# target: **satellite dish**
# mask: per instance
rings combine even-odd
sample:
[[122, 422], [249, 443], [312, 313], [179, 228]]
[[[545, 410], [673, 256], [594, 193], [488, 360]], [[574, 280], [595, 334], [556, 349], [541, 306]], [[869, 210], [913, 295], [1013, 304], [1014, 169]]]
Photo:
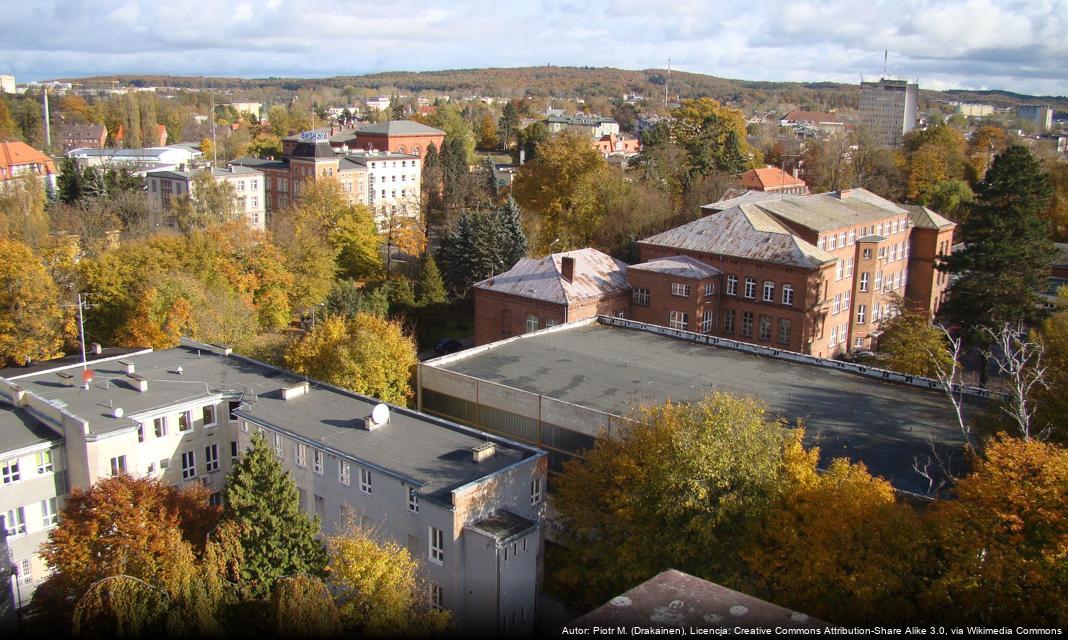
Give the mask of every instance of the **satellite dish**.
[[384, 424], [388, 422], [390, 414], [389, 407], [385, 404], [380, 403], [374, 407], [371, 416], [374, 423], [379, 424]]
[[115, 407], [112, 413], [114, 418], [121, 418], [124, 416], [124, 412], [123, 408], [119, 407]]

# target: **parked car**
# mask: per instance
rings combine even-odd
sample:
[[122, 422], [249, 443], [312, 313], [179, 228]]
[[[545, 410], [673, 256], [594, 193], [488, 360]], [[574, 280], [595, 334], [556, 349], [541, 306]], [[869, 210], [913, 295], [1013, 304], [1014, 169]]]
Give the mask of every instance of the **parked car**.
[[447, 338], [436, 343], [433, 348], [436, 353], [443, 355], [458, 352], [464, 348], [461, 342], [455, 339]]

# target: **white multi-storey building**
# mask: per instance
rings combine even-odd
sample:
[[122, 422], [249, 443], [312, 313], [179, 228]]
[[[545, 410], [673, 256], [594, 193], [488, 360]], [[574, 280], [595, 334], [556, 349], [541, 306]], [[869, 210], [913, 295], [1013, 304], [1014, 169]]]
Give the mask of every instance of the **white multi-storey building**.
[[[224, 168], [211, 168], [212, 176], [217, 183], [226, 183], [232, 185], [235, 197], [235, 212], [243, 216], [251, 227], [261, 230], [265, 229], [266, 217], [265, 177], [262, 172], [245, 166], [231, 164]], [[178, 168], [146, 172], [145, 176], [147, 192], [150, 204], [156, 212], [166, 210], [171, 206], [174, 198], [193, 195], [195, 171], [187, 171], [183, 165]]]
[[24, 603], [46, 573], [36, 551], [55, 521], [68, 487], [88, 487], [99, 479], [122, 473], [156, 477], [171, 485], [204, 484], [219, 502], [227, 475], [256, 432], [262, 433], [296, 483], [303, 510], [320, 517], [325, 534], [336, 532], [350, 510], [379, 535], [406, 546], [422, 564], [434, 603], [450, 610], [459, 629], [476, 633], [532, 632], [540, 577], [547, 461], [541, 450], [400, 407], [379, 406], [377, 401], [231, 354], [229, 348], [183, 340], [181, 347], [156, 352], [145, 350], [90, 362], [91, 381], [85, 384], [81, 363], [0, 379], [0, 505], [17, 575], [13, 579]]
[[901, 80], [881, 79], [877, 82], [861, 82], [860, 97], [860, 105], [861, 121], [884, 147], [898, 147], [904, 134], [915, 128], [918, 114], [918, 85]]

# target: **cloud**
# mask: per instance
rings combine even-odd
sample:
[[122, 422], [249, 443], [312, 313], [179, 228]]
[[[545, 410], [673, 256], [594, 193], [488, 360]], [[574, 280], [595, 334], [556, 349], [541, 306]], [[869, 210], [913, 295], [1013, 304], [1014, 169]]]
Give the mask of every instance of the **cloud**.
[[722, 0], [714, 3], [706, 0], [547, 0], [512, 3], [485, 0], [400, 2], [319, 0], [217, 0], [208, 4], [200, 0], [98, 0], [92, 3], [70, 0], [0, 0], [0, 15], [6, 16], [0, 71], [28, 79], [109, 73], [153, 73], [254, 76], [355, 74], [389, 70], [420, 70], [544, 64], [606, 66], [640, 69], [665, 66], [670, 57], [674, 68], [746, 80], [855, 81], [881, 75], [884, 49], [890, 52], [887, 72], [931, 88], [997, 88], [1030, 93], [1065, 95], [1068, 64], [1068, 0]]

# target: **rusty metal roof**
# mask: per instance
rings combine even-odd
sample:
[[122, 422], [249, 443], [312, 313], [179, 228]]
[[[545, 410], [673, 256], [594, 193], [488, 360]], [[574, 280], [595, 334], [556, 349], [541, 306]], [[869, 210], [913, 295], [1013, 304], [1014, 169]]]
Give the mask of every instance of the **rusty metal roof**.
[[640, 243], [672, 247], [677, 249], [710, 253], [809, 268], [813, 268], [834, 260], [832, 256], [794, 235], [757, 204], [743, 204], [644, 239]]
[[[627, 267], [625, 263], [595, 249], [587, 248], [537, 258], [523, 258], [508, 271], [475, 284], [476, 288], [562, 304], [568, 304], [629, 290], [626, 274]], [[571, 257], [575, 261], [573, 278], [569, 283], [562, 275], [561, 265], [563, 257]]]
[[828, 231], [845, 227], [874, 222], [895, 216], [905, 215], [909, 212], [902, 207], [863, 189], [853, 189], [844, 191], [802, 196], [797, 196], [759, 202], [757, 206], [778, 217], [815, 231]]
[[673, 257], [660, 258], [629, 266], [630, 270], [648, 271], [690, 278], [703, 278], [712, 277], [720, 274], [719, 270], [698, 260], [685, 256], [671, 256]]
[[925, 207], [918, 205], [905, 205], [906, 209], [908, 210], [912, 225], [916, 227], [932, 229], [943, 229], [955, 226], [954, 222], [935, 212]]

